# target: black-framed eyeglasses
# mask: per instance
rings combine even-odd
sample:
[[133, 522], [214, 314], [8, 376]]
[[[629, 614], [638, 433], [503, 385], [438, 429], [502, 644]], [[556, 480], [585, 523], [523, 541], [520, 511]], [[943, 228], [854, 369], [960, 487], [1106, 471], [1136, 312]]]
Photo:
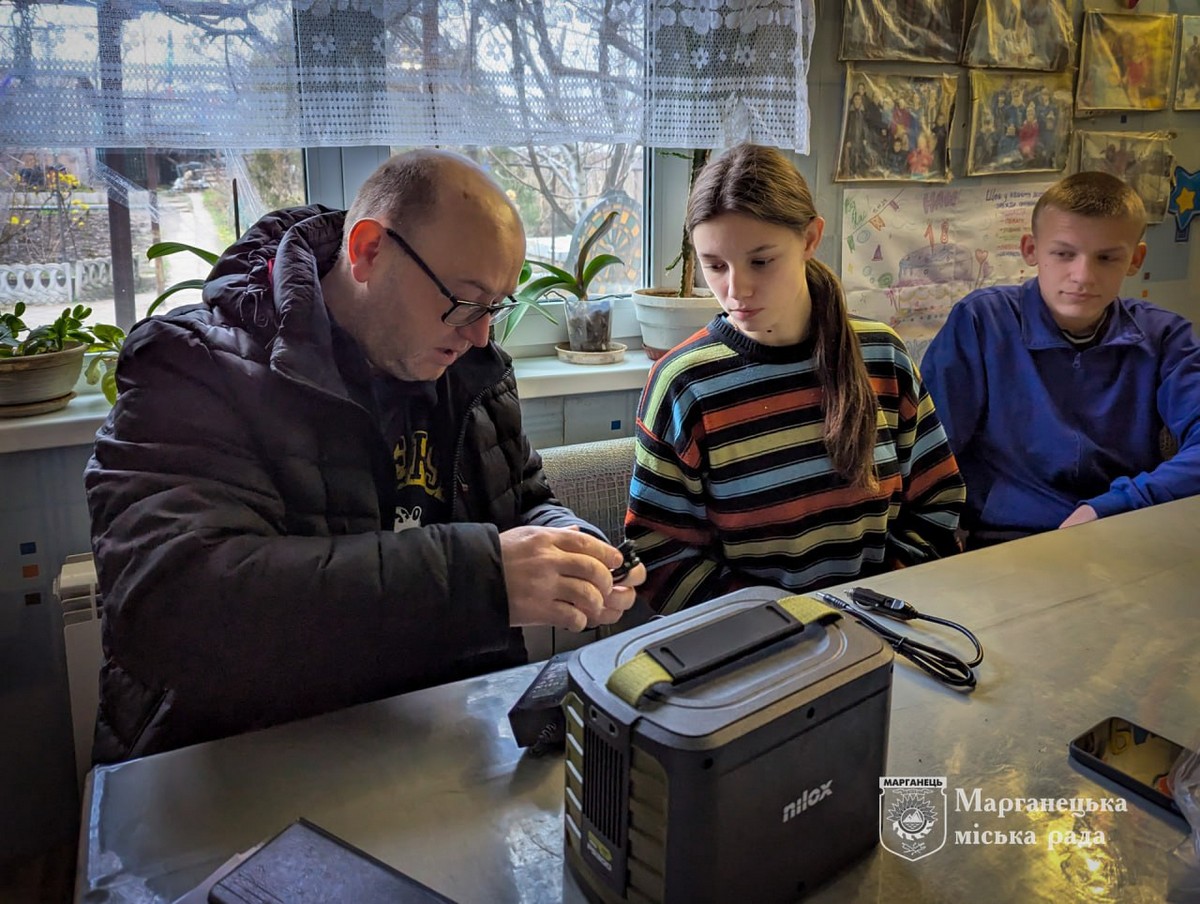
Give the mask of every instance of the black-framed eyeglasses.
[[451, 307], [440, 317], [443, 322], [453, 326], [466, 326], [476, 322], [486, 316], [490, 316], [493, 324], [501, 323], [519, 303], [510, 295], [506, 297], [506, 301], [498, 304], [488, 305], [460, 299], [451, 292], [416, 252], [399, 234], [389, 227], [385, 227], [385, 231], [434, 283], [441, 294], [451, 302]]

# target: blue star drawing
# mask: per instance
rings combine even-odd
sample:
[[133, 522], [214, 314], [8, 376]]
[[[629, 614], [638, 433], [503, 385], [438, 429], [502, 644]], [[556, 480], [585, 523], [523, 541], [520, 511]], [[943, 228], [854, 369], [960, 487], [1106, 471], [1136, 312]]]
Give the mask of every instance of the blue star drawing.
[[1167, 210], [1176, 216], [1178, 232], [1186, 233], [1193, 216], [1200, 212], [1200, 171], [1189, 172], [1176, 165], [1174, 172], [1174, 183]]

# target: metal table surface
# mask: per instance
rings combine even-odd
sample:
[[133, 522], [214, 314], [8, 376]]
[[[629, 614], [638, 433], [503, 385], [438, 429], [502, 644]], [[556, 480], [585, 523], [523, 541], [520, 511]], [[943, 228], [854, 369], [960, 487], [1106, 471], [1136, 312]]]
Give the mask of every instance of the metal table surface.
[[[1176, 860], [1170, 853], [1185, 838], [1187, 826], [1068, 761], [1067, 740], [1105, 717], [1119, 714], [1185, 744], [1196, 744], [1200, 709], [1200, 502], [1196, 497], [895, 572], [863, 583], [973, 627], [987, 650], [978, 688], [968, 696], [946, 689], [898, 658], [895, 668], [888, 763], [891, 776], [946, 776], [950, 789], [946, 847], [914, 863], [878, 848], [809, 898], [815, 901], [1161, 901], [1168, 893]], [[505, 714], [538, 669], [529, 666], [92, 771], [85, 796], [76, 895], [81, 902], [171, 901], [228, 859], [302, 815], [460, 902], [547, 902], [583, 900], [562, 862], [563, 758], [529, 759], [512, 742]], [[982, 798], [1128, 798], [1128, 813], [959, 812], [955, 789], [978, 789]], [[955, 844], [954, 832], [1034, 832], [1034, 845]], [[1105, 842], [1087, 847], [1048, 843], [1052, 832], [1105, 832]]]

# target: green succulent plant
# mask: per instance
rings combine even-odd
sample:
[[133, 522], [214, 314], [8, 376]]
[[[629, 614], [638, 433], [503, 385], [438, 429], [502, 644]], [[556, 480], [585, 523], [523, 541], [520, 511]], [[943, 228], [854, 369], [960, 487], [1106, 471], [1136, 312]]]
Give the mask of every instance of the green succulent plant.
[[104, 395], [112, 404], [117, 396], [115, 373], [117, 359], [125, 339], [124, 331], [111, 324], [85, 324], [92, 312], [92, 308], [79, 304], [65, 309], [52, 323], [31, 328], [21, 319], [26, 309], [25, 302], [17, 302], [12, 313], [0, 314], [0, 360], [59, 352], [81, 344], [86, 345], [86, 353], [95, 354], [84, 373], [87, 383], [94, 385], [99, 382]]

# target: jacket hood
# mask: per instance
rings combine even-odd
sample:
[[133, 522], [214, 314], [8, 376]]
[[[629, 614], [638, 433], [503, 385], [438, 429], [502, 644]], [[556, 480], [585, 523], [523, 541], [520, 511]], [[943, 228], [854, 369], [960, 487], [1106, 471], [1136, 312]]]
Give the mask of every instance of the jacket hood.
[[262, 218], [224, 253], [214, 268], [204, 288], [204, 300], [220, 319], [245, 331], [270, 354], [270, 366], [277, 373], [342, 397], [348, 397], [332, 351], [330, 317], [321, 294], [320, 280], [335, 264], [340, 251], [345, 213], [319, 205], [278, 210]]
[[[292, 301], [287, 294], [274, 292], [275, 267], [299, 267], [306, 270], [309, 283], [315, 286], [314, 269], [317, 280], [332, 267], [340, 247], [344, 214], [320, 204], [274, 211], [260, 219], [223, 253], [208, 277], [203, 292], [205, 303], [267, 344], [279, 329], [290, 308], [296, 307], [299, 300], [312, 300], [313, 290], [304, 293], [305, 298]], [[299, 227], [293, 236], [287, 235], [294, 227]], [[277, 297], [288, 301], [278, 305]]]

